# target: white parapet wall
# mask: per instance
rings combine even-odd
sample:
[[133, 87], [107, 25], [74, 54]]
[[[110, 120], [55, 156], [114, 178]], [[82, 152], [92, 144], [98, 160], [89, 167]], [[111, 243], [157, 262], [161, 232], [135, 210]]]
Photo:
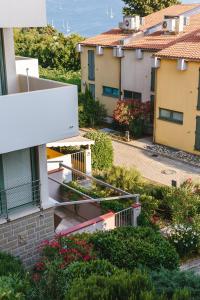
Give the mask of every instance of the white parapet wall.
[[46, 11], [46, 0], [1, 0], [0, 3], [0, 28], [12, 28], [21, 27], [19, 28], [26, 27], [41, 27], [46, 26], [47, 22]]
[[24, 75], [28, 76], [35, 77], [39, 78], [39, 66], [38, 59], [23, 57], [17, 56], [15, 61], [16, 65], [16, 71], [17, 75]]
[[20, 75], [20, 89], [22, 93], [13, 94], [1, 96], [0, 107], [0, 134], [1, 138], [0, 149], [0, 154], [27, 148], [75, 136], [79, 135], [78, 128], [78, 102], [77, 87], [72, 85], [67, 85], [51, 81], [31, 77], [29, 80], [29, 88], [26, 80], [26, 76]]

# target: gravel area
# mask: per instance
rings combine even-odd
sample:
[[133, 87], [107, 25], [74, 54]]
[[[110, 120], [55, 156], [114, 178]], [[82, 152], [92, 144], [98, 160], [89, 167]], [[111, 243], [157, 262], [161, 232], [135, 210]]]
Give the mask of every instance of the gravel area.
[[146, 149], [151, 151], [155, 153], [156, 154], [164, 155], [175, 159], [181, 160], [184, 162], [189, 163], [197, 167], [200, 167], [200, 156], [187, 153], [183, 151], [181, 151], [175, 150], [165, 146], [159, 145], [148, 145], [147, 144]]

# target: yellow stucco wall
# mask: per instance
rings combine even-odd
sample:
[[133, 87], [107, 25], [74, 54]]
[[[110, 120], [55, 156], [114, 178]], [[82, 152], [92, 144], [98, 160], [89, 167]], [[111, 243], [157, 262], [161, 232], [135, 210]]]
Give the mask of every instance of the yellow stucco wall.
[[[197, 110], [198, 94], [198, 87], [200, 63], [196, 62], [188, 62], [188, 69], [185, 71], [177, 71], [177, 60], [161, 60], [161, 66], [157, 71], [156, 94], [155, 117], [154, 139], [156, 143], [164, 144], [165, 145], [190, 152], [200, 155], [200, 152], [194, 150], [196, 125], [196, 116], [200, 116], [200, 111]], [[184, 113], [183, 120], [183, 125], [169, 122], [163, 120], [159, 120], [159, 108], [163, 108]]]
[[[81, 55], [82, 82], [90, 83], [95, 84], [95, 88], [96, 98], [98, 100], [105, 105], [108, 115], [111, 117], [116, 106], [118, 100], [117, 98], [107, 97], [102, 95], [103, 90], [103, 86], [108, 86], [114, 88], [120, 88], [120, 58], [113, 57], [113, 48], [104, 48], [104, 53], [102, 56], [96, 55], [96, 47], [88, 47], [84, 46]], [[88, 81], [88, 50], [95, 50], [95, 81]], [[85, 88], [82, 84], [82, 92]]]

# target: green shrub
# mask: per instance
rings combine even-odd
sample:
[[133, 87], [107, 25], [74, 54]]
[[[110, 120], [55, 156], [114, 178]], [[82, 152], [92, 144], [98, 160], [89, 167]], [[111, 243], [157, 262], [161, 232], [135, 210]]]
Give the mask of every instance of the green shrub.
[[16, 55], [28, 57], [39, 58], [39, 64], [44, 68], [58, 69], [64, 71], [75, 71], [80, 70], [80, 56], [76, 49], [76, 45], [84, 39], [79, 34], [72, 34], [66, 37], [61, 33], [55, 29], [50, 26], [39, 28], [31, 28], [15, 29], [15, 45]]
[[92, 95], [86, 90], [85, 94], [80, 93], [79, 96], [79, 126], [82, 127], [89, 127], [89, 126], [93, 127], [97, 125], [99, 125], [103, 123], [106, 116], [106, 110], [103, 104], [102, 104], [97, 100], [93, 99]]
[[116, 187], [128, 191], [132, 191], [136, 185], [140, 182], [141, 178], [140, 172], [133, 168], [128, 168], [117, 166], [112, 166], [109, 170], [105, 172], [104, 177], [107, 182]]
[[95, 144], [91, 146], [92, 154], [92, 166], [94, 170], [100, 170], [107, 169], [111, 167], [113, 163], [113, 149], [112, 142], [108, 135], [104, 133], [96, 131], [92, 131], [85, 134], [84, 137], [95, 141]]
[[131, 270], [142, 265], [153, 270], [154, 269], [159, 269], [160, 267], [164, 267], [168, 269], [177, 269], [179, 262], [178, 256], [173, 246], [171, 246], [169, 242], [161, 236], [161, 234], [148, 227], [123, 227], [107, 232], [100, 232], [93, 234], [90, 238], [90, 242], [94, 245], [94, 249], [97, 251], [97, 255], [102, 259], [107, 259], [113, 264], [120, 268], [123, 268]]
[[108, 277], [120, 271], [119, 270], [119, 269], [112, 265], [109, 261], [103, 260], [92, 260], [94, 261], [86, 262], [75, 262], [69, 265], [69, 267], [64, 271], [65, 275], [66, 283], [68, 288], [71, 286], [72, 282], [76, 279], [82, 278], [86, 279], [92, 275], [108, 276]]
[[[113, 275], [109, 277], [105, 277], [97, 275], [93, 275], [85, 280], [81, 279], [74, 281], [70, 290], [64, 299], [69, 300], [84, 300], [88, 299], [93, 300], [112, 300], [121, 299], [125, 300], [138, 299], [144, 300], [146, 298], [142, 298], [143, 292], [152, 292], [152, 286], [151, 281], [148, 275], [140, 271], [136, 270], [131, 276], [129, 273], [122, 271], [116, 275]], [[157, 297], [153, 299], [158, 299]]]
[[25, 300], [27, 296], [29, 289], [29, 281], [26, 279], [25, 278], [21, 279], [19, 276], [12, 274], [13, 275], [5, 276], [1, 276], [0, 279], [0, 300]]
[[24, 269], [22, 263], [18, 258], [14, 257], [11, 255], [6, 253], [0, 252], [0, 276], [6, 276], [10, 274], [17, 274], [22, 276], [23, 274], [24, 276]]
[[[164, 294], [168, 297], [166, 298], [171, 299], [175, 290], [182, 290], [185, 288], [188, 290], [191, 296], [189, 299], [192, 300], [197, 300], [199, 299], [200, 291], [200, 276], [196, 275], [192, 272], [186, 272], [188, 271], [183, 272], [176, 270], [170, 271], [165, 269], [161, 269], [159, 272], [155, 272], [155, 271], [151, 273], [151, 277], [156, 290], [159, 294], [165, 293]], [[184, 298], [179, 298], [182, 299], [186, 299]]]

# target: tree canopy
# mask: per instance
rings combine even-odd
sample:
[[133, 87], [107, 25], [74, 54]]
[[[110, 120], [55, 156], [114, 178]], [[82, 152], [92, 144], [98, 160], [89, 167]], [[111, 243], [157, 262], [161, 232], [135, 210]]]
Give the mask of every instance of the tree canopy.
[[44, 28], [18, 29], [15, 30], [15, 45], [16, 55], [37, 58], [39, 59], [39, 64], [44, 68], [56, 69], [68, 71], [76, 71], [80, 69], [80, 57], [76, 50], [76, 44], [84, 39], [80, 35], [74, 34], [65, 37], [62, 33], [59, 32], [55, 29], [50, 26]]
[[171, 6], [171, 5], [180, 4], [180, 1], [176, 0], [123, 0], [125, 4], [125, 6], [123, 9], [123, 10], [124, 15], [138, 15], [142, 17], [165, 8]]

